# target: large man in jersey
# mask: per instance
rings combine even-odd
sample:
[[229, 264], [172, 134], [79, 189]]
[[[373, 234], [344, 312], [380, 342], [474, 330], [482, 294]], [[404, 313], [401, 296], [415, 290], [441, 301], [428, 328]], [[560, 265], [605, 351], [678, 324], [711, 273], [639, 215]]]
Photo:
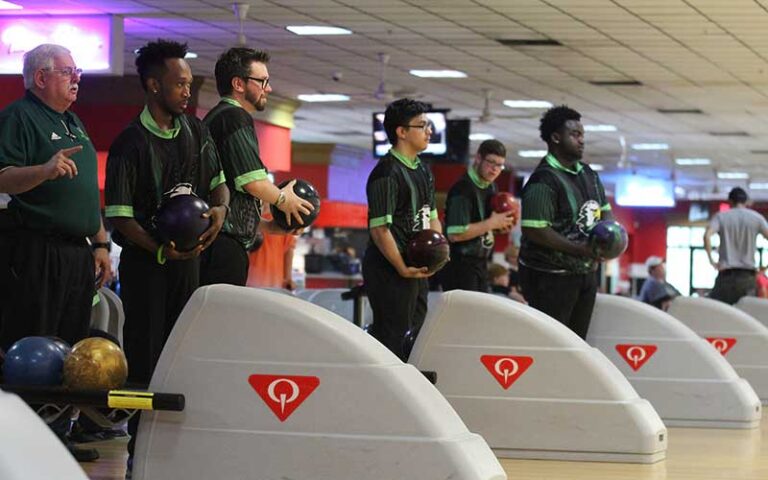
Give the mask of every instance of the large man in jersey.
[[[192, 72], [184, 58], [187, 52], [187, 46], [175, 42], [159, 40], [139, 48], [136, 63], [142, 87], [146, 93], [146, 106], [139, 116], [114, 141], [109, 151], [105, 192], [106, 216], [110, 218], [116, 230], [113, 238], [123, 247], [119, 268], [122, 301], [125, 309], [124, 346], [129, 365], [129, 382], [148, 383], [164, 345], [182, 309], [199, 283], [199, 254], [212, 243], [222, 226], [227, 212], [229, 196], [215, 146], [207, 130], [196, 117], [184, 114], [191, 95]], [[211, 218], [211, 226], [200, 237], [201, 244], [191, 251], [177, 251], [174, 244], [162, 244], [152, 221], [162, 198], [176, 193], [194, 193], [208, 202], [211, 208], [205, 215]], [[128, 450], [132, 452], [138, 420], [135, 415], [128, 424], [132, 437]]]
[[586, 338], [597, 291], [597, 268], [599, 260], [587, 245], [588, 232], [598, 221], [612, 218], [611, 208], [607, 201], [599, 176], [586, 164], [581, 162], [584, 146], [584, 132], [579, 113], [565, 106], [550, 108], [543, 116], [540, 125], [540, 137], [548, 144], [548, 152], [534, 171], [523, 190], [522, 201], [522, 236], [519, 260], [522, 292], [529, 305], [553, 317], [568, 327], [582, 338]]
[[446, 203], [446, 231], [450, 245], [450, 261], [440, 273], [443, 290], [459, 289], [484, 292], [488, 292], [488, 261], [492, 253], [494, 244], [494, 231], [507, 232], [512, 228], [515, 219], [512, 213], [501, 213], [493, 212], [490, 207], [490, 198], [497, 192], [494, 182], [504, 169], [507, 148], [497, 140], [485, 140], [479, 147], [473, 163], [468, 168], [466, 173], [449, 190]]
[[434, 180], [430, 171], [418, 158], [418, 154], [427, 148], [431, 132], [431, 124], [426, 115], [428, 105], [409, 99], [400, 99], [390, 104], [385, 111], [384, 127], [392, 148], [379, 162], [370, 175], [367, 182], [368, 216], [370, 240], [363, 262], [363, 275], [374, 318], [371, 334], [405, 362], [408, 353], [404, 347], [405, 334], [409, 331], [416, 333], [423, 323], [427, 310], [428, 274], [426, 269], [407, 266], [404, 259], [407, 244], [416, 233], [424, 229], [431, 229], [441, 232], [441, 226], [437, 216], [434, 197]]
[[253, 245], [260, 227], [271, 233], [289, 234], [270, 221], [261, 221], [260, 214], [262, 200], [272, 204], [285, 213], [290, 223], [300, 229], [302, 225], [301, 213], [309, 213], [313, 208], [311, 203], [297, 196], [293, 189], [295, 179], [279, 190], [268, 178], [268, 172], [260, 157], [258, 140], [254, 130], [252, 114], [266, 108], [268, 94], [272, 91], [267, 65], [269, 58], [268, 53], [243, 47], [234, 47], [222, 53], [215, 66], [216, 86], [222, 100], [203, 119], [217, 147], [231, 197], [231, 210], [222, 232], [201, 257], [201, 285], [224, 283], [244, 286], [248, 277], [249, 258], [247, 253]]

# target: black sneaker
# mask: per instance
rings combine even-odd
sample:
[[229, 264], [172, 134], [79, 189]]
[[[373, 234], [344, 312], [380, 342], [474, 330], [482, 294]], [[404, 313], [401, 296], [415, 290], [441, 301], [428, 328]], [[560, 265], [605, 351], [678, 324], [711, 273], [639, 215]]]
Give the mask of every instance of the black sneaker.
[[126, 469], [125, 480], [131, 480], [132, 478], [132, 457], [129, 457], [127, 461]]
[[91, 462], [97, 460], [100, 456], [97, 450], [92, 448], [82, 448], [69, 444], [67, 448], [72, 456], [79, 462]]

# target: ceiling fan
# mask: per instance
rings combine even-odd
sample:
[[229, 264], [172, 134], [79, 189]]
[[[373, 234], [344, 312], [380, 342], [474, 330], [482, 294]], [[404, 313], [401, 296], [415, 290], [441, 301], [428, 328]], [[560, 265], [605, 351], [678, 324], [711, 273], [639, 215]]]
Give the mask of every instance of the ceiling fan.
[[380, 66], [380, 70], [379, 81], [375, 90], [371, 93], [353, 94], [350, 96], [355, 97], [371, 98], [388, 103], [397, 99], [405, 97], [416, 99], [421, 98], [423, 95], [413, 88], [402, 88], [396, 89], [387, 83], [387, 72], [390, 59], [390, 54], [379, 52], [377, 56]]

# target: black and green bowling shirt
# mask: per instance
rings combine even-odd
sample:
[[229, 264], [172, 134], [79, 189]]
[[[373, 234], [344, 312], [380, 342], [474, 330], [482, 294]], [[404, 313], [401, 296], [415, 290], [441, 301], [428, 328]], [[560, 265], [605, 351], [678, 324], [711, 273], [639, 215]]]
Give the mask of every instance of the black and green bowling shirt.
[[[434, 193], [434, 179], [429, 168], [416, 157], [410, 160], [394, 149], [390, 149], [387, 155], [381, 158], [369, 176], [366, 188], [368, 204], [368, 221], [369, 229], [387, 225], [394, 238], [400, 253], [404, 254], [408, 243], [415, 233], [430, 228], [430, 221], [437, 218]], [[371, 240], [370, 246], [377, 248]]]
[[[529, 228], [551, 228], [571, 241], [583, 241], [587, 239], [589, 230], [600, 220], [602, 213], [612, 210], [606, 199], [603, 186], [597, 174], [587, 165], [579, 162], [572, 168], [566, 168], [552, 154], [548, 154], [539, 164], [524, 187], [522, 195], [522, 213], [521, 226]], [[598, 265], [593, 258], [577, 256], [548, 248], [533, 242], [523, 234], [519, 259], [521, 264], [531, 269], [563, 274], [582, 274], [594, 271]]]
[[59, 113], [48, 106], [34, 94], [27, 90], [24, 97], [12, 103], [0, 113], [0, 168], [37, 166], [44, 164], [59, 150], [80, 145], [84, 148], [70, 157], [77, 166], [78, 174], [72, 178], [66, 176], [46, 181], [29, 191], [12, 196], [7, 209], [22, 228], [48, 233], [79, 237], [91, 236], [97, 233], [100, 227], [100, 200], [97, 176], [97, 162], [96, 151], [78, 117], [70, 111]]
[[[489, 204], [490, 198], [496, 191], [495, 185], [480, 178], [474, 167], [470, 166], [465, 174], [449, 190], [446, 202], [446, 212], [445, 221], [447, 234], [451, 235], [462, 234], [468, 230], [470, 224], [482, 221], [489, 217], [491, 213]], [[482, 259], [487, 259], [492, 252], [494, 241], [493, 233], [489, 231], [478, 237], [464, 241], [450, 243], [451, 259], [457, 259], [461, 257], [468, 257]]]
[[250, 248], [255, 240], [260, 220], [261, 201], [244, 190], [244, 185], [254, 181], [268, 181], [267, 176], [268, 172], [259, 155], [259, 146], [251, 115], [234, 99], [224, 97], [204, 118], [203, 123], [207, 126], [216, 145], [230, 194], [230, 213], [223, 229], [239, 240], [246, 249]]
[[[124, 129], [110, 147], [107, 165], [105, 192], [105, 216], [133, 218], [151, 235], [158, 239], [152, 220], [165, 192], [169, 192], [181, 184], [190, 184], [193, 192], [205, 201], [210, 202], [210, 192], [225, 181], [215, 144], [201, 121], [193, 116], [185, 114], [174, 118], [174, 129], [161, 130], [145, 106], [141, 114]], [[124, 247], [129, 242], [116, 230], [113, 239]]]

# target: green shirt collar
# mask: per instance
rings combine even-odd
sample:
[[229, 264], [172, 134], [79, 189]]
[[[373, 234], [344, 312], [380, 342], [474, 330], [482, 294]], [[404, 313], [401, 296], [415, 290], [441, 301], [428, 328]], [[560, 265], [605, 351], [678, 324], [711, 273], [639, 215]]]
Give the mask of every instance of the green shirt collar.
[[228, 103], [228, 104], [242, 108], [242, 105], [236, 100], [230, 97], [221, 97], [221, 102]]
[[467, 172], [469, 177], [476, 186], [481, 189], [485, 189], [489, 187], [491, 183], [484, 180], [479, 176], [473, 165], [469, 165]]
[[583, 168], [580, 162], [576, 162], [575, 169], [570, 169], [562, 165], [556, 157], [552, 154], [548, 153], [545, 158], [546, 162], [552, 167], [574, 175], [578, 175], [582, 170]]
[[393, 148], [388, 151], [399, 161], [408, 168], [412, 169], [416, 169], [420, 162], [418, 156], [412, 159], [408, 158]]
[[157, 137], [165, 139], [172, 139], [176, 137], [180, 130], [180, 122], [178, 118], [174, 116], [174, 128], [167, 130], [163, 130], [159, 127], [149, 111], [146, 105], [140, 115], [140, 122], [144, 127]]

